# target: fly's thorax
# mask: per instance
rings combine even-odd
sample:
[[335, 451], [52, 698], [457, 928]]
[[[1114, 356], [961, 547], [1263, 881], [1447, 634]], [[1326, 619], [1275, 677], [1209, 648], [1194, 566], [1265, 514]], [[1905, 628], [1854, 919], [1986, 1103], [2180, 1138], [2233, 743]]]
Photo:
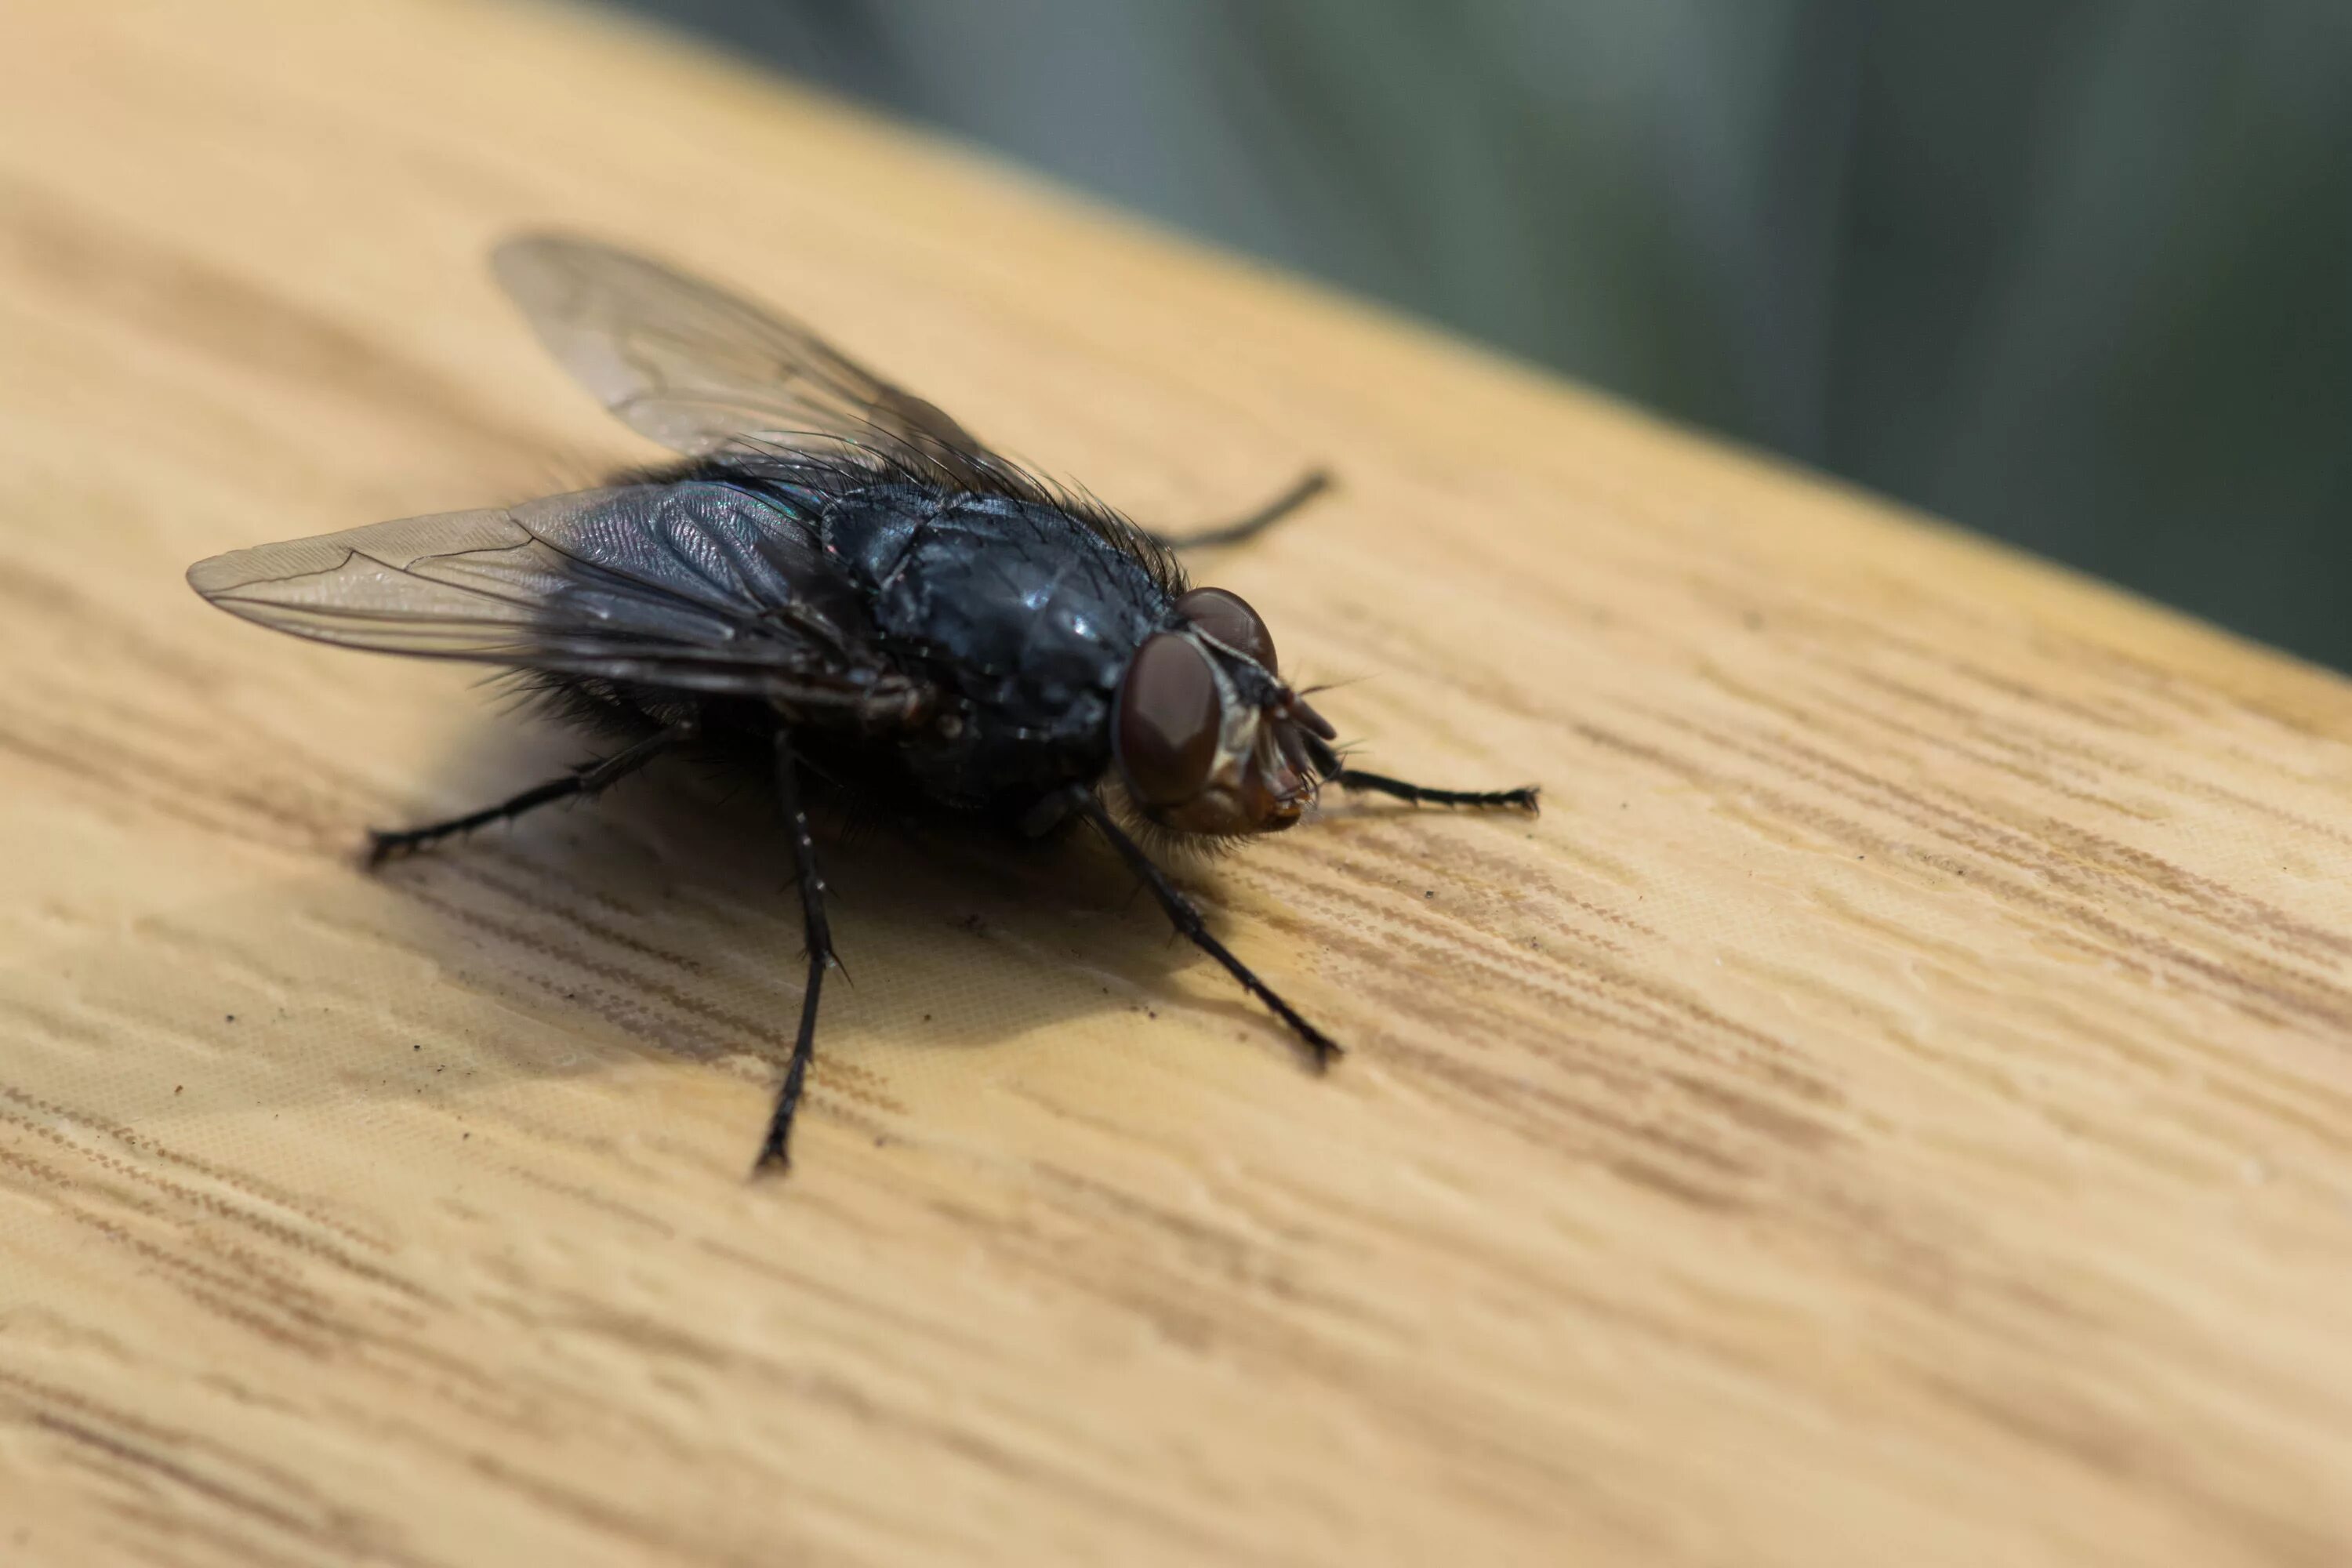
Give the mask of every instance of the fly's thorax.
[[845, 497], [827, 510], [820, 525], [827, 554], [865, 595], [869, 615], [887, 645], [958, 698], [918, 742], [934, 763], [923, 771], [963, 793], [999, 796], [1094, 778], [1108, 765], [1111, 721], [1121, 680], [1144, 641], [1171, 618], [1172, 597], [1144, 562], [1119, 549], [1085, 521], [1052, 505], [1008, 497], [935, 493], [912, 487], [887, 487]]

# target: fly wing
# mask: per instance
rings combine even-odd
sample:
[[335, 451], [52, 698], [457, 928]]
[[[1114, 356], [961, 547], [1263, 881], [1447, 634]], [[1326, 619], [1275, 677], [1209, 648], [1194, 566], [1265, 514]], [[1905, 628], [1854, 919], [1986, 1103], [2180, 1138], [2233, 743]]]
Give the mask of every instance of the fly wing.
[[505, 242], [492, 255], [495, 275], [559, 363], [631, 428], [675, 450], [697, 457], [750, 442], [829, 456], [845, 451], [927, 465], [971, 488], [986, 489], [988, 477], [1013, 468], [934, 405], [866, 371], [801, 324], [643, 257], [604, 244], [562, 235], [530, 235]]
[[693, 482], [625, 486], [548, 498], [514, 507], [417, 517], [234, 552], [197, 563], [186, 575], [205, 599], [253, 622], [319, 641], [380, 651], [468, 660], [700, 692], [760, 698], [814, 717], [850, 716], [870, 723], [911, 718], [929, 705], [929, 690], [877, 657], [865, 612], [824, 568], [818, 544], [801, 521], [731, 485]]

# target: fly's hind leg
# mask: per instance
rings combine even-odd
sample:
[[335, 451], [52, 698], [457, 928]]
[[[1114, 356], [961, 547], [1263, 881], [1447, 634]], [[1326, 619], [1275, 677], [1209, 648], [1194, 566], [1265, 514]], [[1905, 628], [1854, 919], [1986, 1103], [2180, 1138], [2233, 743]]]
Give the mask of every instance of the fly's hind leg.
[[368, 864], [373, 868], [391, 858], [490, 824], [517, 817], [540, 806], [576, 796], [591, 797], [687, 742], [695, 731], [691, 724], [677, 724], [660, 730], [610, 757], [580, 764], [568, 775], [534, 787], [490, 807], [432, 825], [395, 831], [369, 829]]
[[1311, 469], [1284, 492], [1248, 515], [1226, 524], [1181, 535], [1155, 534], [1151, 537], [1165, 547], [1179, 550], [1230, 545], [1247, 541], [1298, 510], [1330, 486], [1332, 480], [1328, 469]]
[[803, 1006], [793, 1048], [754, 1170], [783, 1169], [789, 1166], [788, 1139], [812, 1058], [823, 978], [835, 961], [824, 900], [824, 886], [820, 875], [814, 841], [801, 794], [797, 765], [789, 732], [780, 729], [774, 744], [777, 795], [793, 841], [803, 912], [807, 968]]

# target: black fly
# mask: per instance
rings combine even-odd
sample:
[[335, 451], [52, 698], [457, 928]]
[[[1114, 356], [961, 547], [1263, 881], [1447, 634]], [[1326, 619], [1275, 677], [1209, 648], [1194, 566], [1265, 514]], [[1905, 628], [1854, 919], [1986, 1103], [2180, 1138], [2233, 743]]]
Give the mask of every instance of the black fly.
[[431, 826], [372, 835], [374, 861], [568, 797], [592, 795], [661, 757], [688, 748], [753, 764], [772, 781], [793, 837], [809, 964], [797, 1037], [759, 1161], [781, 1165], [811, 1057], [822, 979], [835, 960], [802, 784], [804, 771], [1039, 836], [1076, 816], [1099, 832], [1181, 931], [1295, 1030], [1320, 1065], [1339, 1048], [1225, 949], [1129, 830], [1222, 838], [1289, 827], [1326, 783], [1423, 803], [1534, 809], [1536, 790], [1433, 790], [1343, 765], [1329, 724], [1282, 679], [1268, 627], [1241, 598], [1189, 584], [1171, 548], [1244, 540], [1323, 488], [1318, 474], [1247, 520], [1187, 539], [1164, 539], [1042, 482], [979, 442], [941, 410], [862, 369], [799, 325], [630, 253], [573, 238], [530, 236], [497, 250], [496, 275], [559, 361], [624, 422], [688, 460], [591, 490], [496, 509], [403, 520], [215, 556], [189, 569], [191, 586], [222, 609], [275, 629], [351, 647], [490, 663], [518, 672], [557, 714], [615, 739], [613, 753], [488, 808]]

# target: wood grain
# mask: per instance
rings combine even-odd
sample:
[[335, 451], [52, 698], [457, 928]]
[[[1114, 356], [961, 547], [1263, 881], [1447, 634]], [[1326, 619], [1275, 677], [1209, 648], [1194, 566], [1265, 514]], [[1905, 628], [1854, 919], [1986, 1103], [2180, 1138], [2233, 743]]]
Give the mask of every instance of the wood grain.
[[[2343, 680], [1041, 191], [1020, 177], [590, 15], [438, 3], [44, 5], [0, 5], [0, 1533], [13, 1563], [2342, 1563], [2352, 1546], [2352, 689]], [[1324, 1079], [1097, 857], [879, 832], [832, 849], [845, 959], [791, 1179], [743, 1179], [799, 994], [783, 846], [761, 806], [681, 777], [370, 878], [354, 864], [359, 828], [471, 805], [572, 759], [572, 742], [504, 724], [459, 672], [299, 646], [207, 610], [179, 573], [224, 547], [567, 487], [648, 454], [565, 384], [493, 292], [480, 258], [501, 233], [552, 221], [643, 245], [793, 309], [1013, 449], [1169, 525], [1215, 518], [1327, 460], [1344, 489], [1272, 539], [1202, 564], [1267, 613], [1290, 664], [1349, 684], [1326, 706], [1379, 764], [1444, 783], [1546, 784], [1539, 822], [1339, 805], [1304, 829], [1184, 877], [1227, 936], [1353, 1047]]]

